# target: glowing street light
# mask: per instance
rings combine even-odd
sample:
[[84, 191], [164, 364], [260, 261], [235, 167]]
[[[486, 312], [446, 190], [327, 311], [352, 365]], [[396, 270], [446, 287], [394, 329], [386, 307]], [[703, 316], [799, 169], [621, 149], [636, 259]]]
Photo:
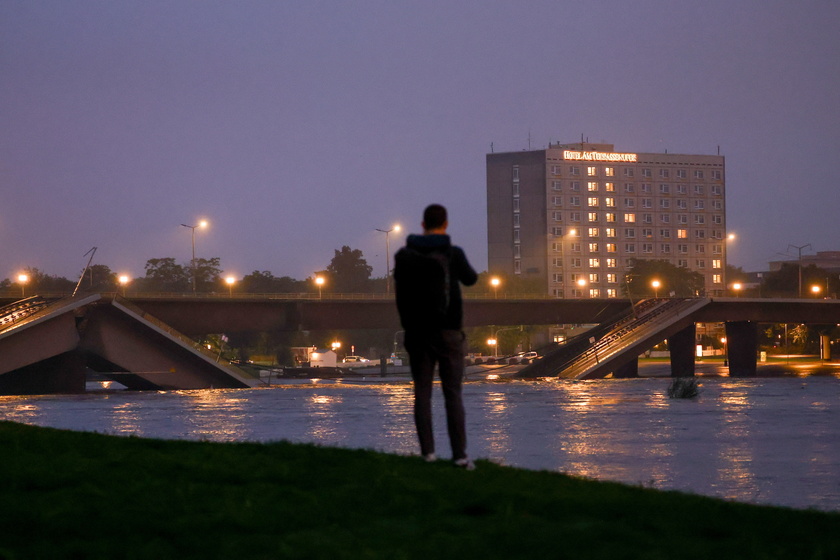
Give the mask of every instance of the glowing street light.
[[651, 282], [651, 286], [654, 288], [655, 294], [655, 298], [659, 299], [658, 298], [658, 291], [661, 285], [660, 281], [655, 279]]
[[498, 293], [498, 288], [501, 284], [501, 280], [497, 277], [493, 277], [490, 279], [490, 283], [494, 290], [494, 298], [497, 299]]
[[375, 228], [379, 232], [385, 233], [386, 241], [386, 292], [390, 294], [390, 253], [389, 234], [392, 232], [399, 232], [401, 228], [399, 224], [396, 224], [387, 230], [383, 229]]
[[198, 228], [203, 228], [207, 227], [208, 223], [206, 220], [201, 220], [197, 225], [193, 225], [181, 224], [182, 226], [187, 228], [191, 230], [192, 246], [192, 258], [191, 262], [192, 274], [192, 283], [193, 293], [196, 294], [196, 272], [195, 239], [195, 230]]
[[25, 297], [25, 285], [29, 280], [29, 276], [26, 274], [21, 273], [23, 274], [19, 274], [17, 278], [18, 282], [21, 286], [22, 293], [22, 297]]
[[732, 289], [735, 293], [737, 298], [740, 294], [740, 292], [743, 288], [743, 285], [738, 282], [736, 282], [732, 284]]
[[815, 296], [819, 296], [822, 290], [821, 286], [815, 284], [810, 287], [810, 289], [811, 293]]
[[322, 297], [322, 287], [325, 283], [325, 278], [322, 276], [316, 276], [314, 280], [317, 286], [318, 286], [319, 294], [319, 299], [323, 298]]
[[122, 295], [125, 296], [125, 292], [127, 284], [130, 282], [130, 277], [126, 275], [121, 275], [118, 277], [118, 281], [122, 289]]
[[493, 356], [496, 357], [498, 356], [497, 349], [497, 342], [498, 342], [496, 338], [490, 338], [487, 340], [487, 344], [493, 347]]
[[232, 290], [234, 283], [235, 285], [236, 280], [233, 276], [229, 276], [225, 278], [225, 283], [228, 285], [229, 289], [229, 297], [232, 297]]

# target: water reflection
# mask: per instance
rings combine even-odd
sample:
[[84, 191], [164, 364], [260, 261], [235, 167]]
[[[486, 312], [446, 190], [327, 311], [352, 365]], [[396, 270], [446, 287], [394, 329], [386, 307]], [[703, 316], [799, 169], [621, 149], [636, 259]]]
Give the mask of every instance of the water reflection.
[[[840, 485], [835, 474], [840, 471], [840, 380], [832, 376], [801, 378], [771, 378], [747, 380], [704, 378], [697, 399], [668, 399], [668, 379], [641, 380], [469, 382], [464, 386], [470, 455], [524, 468], [553, 470], [581, 476], [702, 493], [725, 498], [793, 506], [840, 510]], [[249, 390], [222, 390], [11, 397], [0, 397], [0, 418], [24, 423], [126, 435], [223, 441], [299, 441], [408, 454], [418, 453], [413, 421], [413, 393], [409, 382], [346, 382], [326, 381], [315, 384], [306, 382]], [[436, 387], [433, 404], [435, 432], [439, 454], [445, 457], [448, 450], [443, 399]]]

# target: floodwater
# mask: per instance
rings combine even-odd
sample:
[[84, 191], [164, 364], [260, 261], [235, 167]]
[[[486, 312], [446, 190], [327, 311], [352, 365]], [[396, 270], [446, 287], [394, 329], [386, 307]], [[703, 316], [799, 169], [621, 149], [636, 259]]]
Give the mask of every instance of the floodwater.
[[[561, 380], [468, 382], [465, 386], [470, 455], [503, 464], [693, 493], [746, 502], [840, 511], [840, 378], [836, 375], [739, 379], [723, 377], [700, 377], [700, 395], [693, 399], [670, 399], [667, 394], [670, 378], [583, 381]], [[51, 427], [158, 438], [221, 441], [293, 441], [406, 454], [418, 453], [413, 425], [411, 384], [404, 378], [300, 381], [260, 389], [92, 393], [70, 396], [0, 397], [0, 419]], [[449, 456], [440, 390], [435, 390], [435, 425], [439, 456]]]

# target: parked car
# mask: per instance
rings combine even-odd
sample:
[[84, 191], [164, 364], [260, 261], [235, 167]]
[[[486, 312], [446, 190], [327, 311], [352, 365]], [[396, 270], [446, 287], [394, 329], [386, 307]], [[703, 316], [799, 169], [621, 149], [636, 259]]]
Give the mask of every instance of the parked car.
[[359, 363], [368, 362], [369, 360], [361, 356], [347, 356], [343, 359], [343, 363]]

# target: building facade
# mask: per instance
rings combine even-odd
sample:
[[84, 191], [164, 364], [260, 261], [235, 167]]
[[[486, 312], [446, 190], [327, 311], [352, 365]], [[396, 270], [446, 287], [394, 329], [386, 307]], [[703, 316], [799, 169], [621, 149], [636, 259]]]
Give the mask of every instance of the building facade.
[[545, 286], [547, 295], [560, 298], [609, 298], [622, 296], [621, 287], [633, 259], [660, 259], [698, 272], [704, 276], [707, 295], [724, 294], [726, 259], [725, 169], [724, 156], [617, 152], [611, 144], [576, 143], [554, 144], [543, 150], [486, 154], [488, 231], [488, 264], [490, 272], [539, 279]]

